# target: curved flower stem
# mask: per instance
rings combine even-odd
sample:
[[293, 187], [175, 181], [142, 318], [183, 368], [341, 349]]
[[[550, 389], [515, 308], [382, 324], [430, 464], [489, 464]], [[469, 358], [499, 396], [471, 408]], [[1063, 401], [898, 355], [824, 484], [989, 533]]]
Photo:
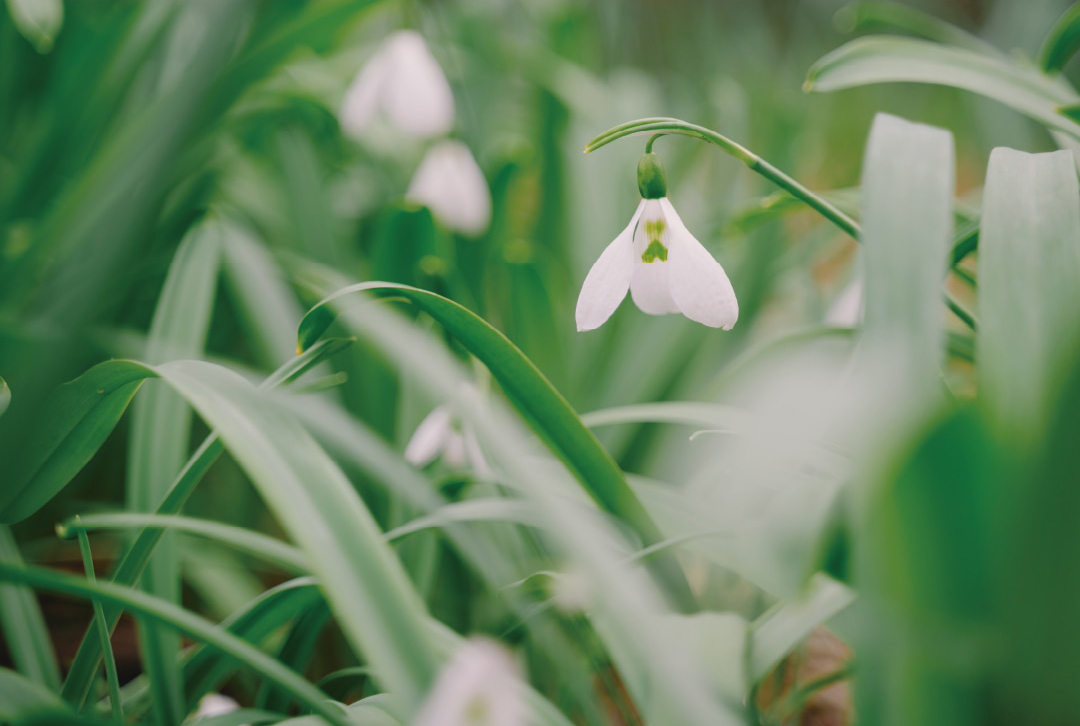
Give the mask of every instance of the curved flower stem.
[[[614, 127], [602, 133], [586, 144], [584, 151], [589, 153], [621, 138], [648, 133], [652, 135], [647, 143], [646, 151], [650, 151], [655, 140], [666, 133], [689, 136], [715, 144], [728, 154], [741, 161], [750, 169], [763, 176], [815, 210], [841, 230], [857, 240], [861, 239], [861, 228], [857, 221], [811, 190], [744, 147], [713, 130], [677, 119], [664, 117], [651, 117], [631, 121]], [[968, 326], [975, 330], [977, 324], [973, 315], [946, 290], [944, 294], [948, 306]], [[952, 252], [952, 260], [962, 259], [974, 246], [974, 235], [963, 235]]]
[[584, 152], [588, 153], [625, 136], [647, 133], [654, 133], [647, 145], [647, 152], [655, 139], [664, 134], [675, 134], [691, 136], [717, 145], [728, 154], [740, 160], [750, 169], [760, 174], [820, 213], [843, 231], [858, 239], [859, 227], [856, 221], [827, 201], [744, 147], [713, 130], [673, 118], [645, 118], [617, 126], [601, 134], [586, 145]]

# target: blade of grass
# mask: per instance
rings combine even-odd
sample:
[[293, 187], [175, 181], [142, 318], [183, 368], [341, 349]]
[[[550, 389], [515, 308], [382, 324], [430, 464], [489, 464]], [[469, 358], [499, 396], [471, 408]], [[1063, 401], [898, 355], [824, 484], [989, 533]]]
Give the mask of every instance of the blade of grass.
[[247, 642], [221, 629], [214, 624], [188, 611], [139, 591], [103, 581], [92, 583], [82, 578], [36, 567], [18, 567], [0, 562], [0, 579], [31, 586], [38, 589], [108, 602], [134, 613], [138, 616], [151, 618], [217, 650], [238, 661], [287, 690], [314, 712], [336, 726], [351, 726], [337, 707], [327, 701], [325, 695], [300, 676]]
[[[110, 640], [110, 630], [106, 623], [101, 603], [98, 599], [93, 599], [94, 625], [98, 634], [104, 656], [106, 676], [113, 719], [118, 724], [124, 724], [124, 716], [120, 699], [118, 678], [115, 657]], [[77, 532], [80, 552], [82, 557], [86, 579], [92, 585], [96, 583], [96, 577], [93, 559], [88, 537], [85, 530], [81, 529]]]
[[[26, 678], [54, 692], [60, 689], [60, 674], [48, 629], [37, 601], [31, 590], [11, 585], [0, 585], [0, 624], [10, 656], [15, 666]], [[17, 545], [8, 527], [0, 525], [0, 561], [22, 567], [23, 561]]]
[[[221, 227], [214, 220], [204, 220], [192, 228], [182, 241], [172, 261], [154, 313], [142, 358], [153, 365], [177, 358], [196, 358], [202, 355], [214, 304], [221, 253], [220, 247]], [[179, 395], [165, 386], [152, 384], [132, 405], [132, 420], [127, 472], [127, 504], [132, 511], [151, 512], [164, 496], [188, 455], [191, 410]], [[159, 721], [178, 725], [183, 715], [181, 673], [174, 667], [180, 648], [179, 637], [172, 631], [160, 629], [153, 623], [145, 623], [139, 641], [144, 667], [154, 684]], [[146, 591], [170, 602], [180, 603], [180, 553], [175, 538], [165, 531], [140, 584]]]
[[[216, 434], [210, 434], [191, 456], [157, 509], [158, 514], [174, 514], [180, 510], [202, 477], [225, 449]], [[89, 630], [78, 649], [62, 689], [63, 699], [80, 707], [88, 696], [102, 654]], [[113, 581], [125, 585], [133, 584], [142, 573], [163, 531], [156, 528], [144, 528], [133, 540], [118, 562], [112, 574]], [[351, 341], [340, 339], [329, 339], [299, 356], [292, 358], [265, 380], [263, 388], [272, 388], [296, 379], [331, 355], [350, 345]], [[67, 469], [58, 475], [58, 487], [62, 487], [77, 471], [94, 452], [80, 452], [75, 459], [76, 467], [69, 461], [71, 453], [53, 448], [50, 453], [58, 459], [68, 461]], [[77, 420], [70, 422], [61, 417], [55, 424], [61, 427], [79, 426], [86, 410], [76, 409], [67, 413]], [[119, 609], [105, 606], [106, 618], [110, 631], [116, 627], [120, 613]], [[86, 375], [99, 375], [92, 369]], [[118, 419], [121, 410], [115, 413]]]

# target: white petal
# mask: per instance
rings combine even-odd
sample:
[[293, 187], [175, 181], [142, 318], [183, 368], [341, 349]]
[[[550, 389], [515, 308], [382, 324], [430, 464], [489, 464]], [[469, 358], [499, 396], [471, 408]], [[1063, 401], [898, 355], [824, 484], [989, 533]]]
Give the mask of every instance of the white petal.
[[[659, 200], [651, 199], [645, 201], [645, 210], [634, 234], [634, 262], [630, 285], [631, 296], [639, 309], [648, 314], [659, 315], [680, 312], [671, 294], [670, 277], [670, 267], [671, 229], [664, 217], [664, 211]], [[668, 261], [655, 260], [647, 263], [642, 260], [642, 256], [648, 248], [650, 241], [646, 232], [647, 223], [661, 223], [660, 241], [668, 250]]]
[[414, 722], [414, 726], [525, 726], [526, 718], [522, 685], [518, 680], [516, 663], [500, 644], [487, 639], [473, 638], [466, 642], [443, 668]]
[[671, 294], [680, 311], [688, 318], [708, 326], [730, 330], [738, 319], [738, 305], [733, 288], [723, 268], [688, 231], [668, 200], [660, 199], [672, 235], [669, 256], [671, 275]]
[[445, 75], [420, 34], [411, 30], [404, 30], [394, 34], [387, 42], [391, 65], [386, 83], [383, 88], [383, 98], [388, 116], [393, 123], [410, 135], [421, 138], [429, 138], [444, 135], [452, 129], [454, 118], [454, 103], [452, 91]]
[[407, 445], [404, 454], [405, 460], [417, 467], [422, 467], [432, 462], [444, 449], [451, 433], [451, 410], [444, 406], [438, 406], [419, 425]]
[[383, 89], [386, 83], [389, 58], [384, 45], [369, 60], [359, 71], [346, 91], [339, 115], [339, 123], [346, 134], [355, 138], [360, 137], [370, 124], [379, 106]]
[[576, 306], [576, 322], [578, 331], [592, 330], [603, 324], [617, 308], [625, 296], [630, 283], [634, 260], [633, 235], [646, 203], [642, 199], [628, 225], [607, 247], [591, 268], [583, 284]]
[[459, 141], [445, 140], [432, 147], [426, 154], [412, 180], [406, 194], [408, 200], [428, 206], [432, 211], [447, 227], [468, 235], [477, 235], [485, 231], [490, 223], [492, 206], [490, 191], [485, 178], [468, 147]]

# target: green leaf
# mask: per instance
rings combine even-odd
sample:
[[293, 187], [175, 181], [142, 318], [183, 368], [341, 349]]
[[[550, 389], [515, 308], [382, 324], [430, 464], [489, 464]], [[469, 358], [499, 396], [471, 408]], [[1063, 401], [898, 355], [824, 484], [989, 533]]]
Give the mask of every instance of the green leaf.
[[[621, 518], [638, 533], [645, 545], [655, 544], [662, 539], [660, 532], [627, 483], [622, 471], [583, 423], [566, 400], [520, 350], [495, 328], [463, 306], [431, 292], [393, 283], [371, 282], [348, 286], [326, 297], [310, 310], [300, 323], [298, 337], [300, 350], [307, 348], [330, 327], [342, 306], [362, 292], [407, 299], [436, 320], [487, 366], [517, 409], [581, 483], [586, 492], [605, 510]], [[657, 574], [665, 583], [673, 597], [685, 607], [692, 608], [693, 599], [677, 562], [669, 555], [655, 560]], [[364, 302], [360, 297], [352, 302]]]
[[954, 163], [953, 139], [948, 131], [879, 113], [875, 118], [865, 154], [862, 180], [865, 295], [864, 338], [893, 349], [903, 358], [904, 373], [913, 395], [920, 396], [936, 391], [944, 355], [945, 333], [940, 299], [953, 223]]
[[[180, 510], [202, 477], [225, 449], [216, 435], [212, 433], [195, 451], [177, 477], [165, 498], [157, 509], [158, 514], [174, 514]], [[63, 696], [66, 701], [81, 706], [88, 696], [101, 656], [101, 651], [96, 639], [88, 632], [80, 645], [63, 686]], [[132, 584], [138, 579], [161, 537], [162, 530], [157, 528], [144, 528], [121, 557], [113, 573], [113, 580], [120, 584]], [[349, 344], [348, 340], [330, 339], [289, 360], [264, 381], [263, 388], [271, 388], [294, 380]], [[115, 628], [120, 614], [118, 609], [106, 604], [105, 609], [107, 623], [110, 629]], [[72, 425], [70, 421], [60, 420], [54, 423], [60, 427]]]
[[1038, 55], [1039, 66], [1048, 73], [1060, 72], [1080, 47], [1080, 4], [1073, 3], [1057, 21], [1045, 39]]
[[[158, 300], [142, 359], [154, 364], [177, 358], [201, 358], [213, 308], [221, 254], [220, 249], [221, 225], [211, 220], [202, 222], [191, 228], [177, 249]], [[164, 497], [187, 457], [192, 416], [190, 408], [177, 393], [162, 385], [151, 385], [133, 404], [127, 473], [127, 503], [133, 511], [153, 511]], [[160, 721], [177, 725], [183, 717], [181, 673], [174, 667], [180, 644], [177, 634], [141, 623], [139, 643], [146, 671], [155, 683], [155, 704]], [[146, 591], [174, 603], [180, 603], [180, 577], [179, 554], [175, 539], [166, 533], [158, 544], [159, 552], [144, 575], [141, 585]]]
[[[32, 592], [28, 589], [12, 585], [0, 585], [0, 630], [3, 634], [11, 658], [18, 670], [29, 679], [54, 692], [59, 690], [60, 682], [59, 668], [57, 664], [48, 630], [38, 603]], [[24, 564], [18, 547], [8, 527], [0, 525], [0, 561], [19, 566]]]
[[55, 693], [44, 685], [6, 668], [0, 668], [0, 722], [13, 724], [25, 718], [34, 717], [44, 720], [46, 716], [59, 718], [76, 716]]
[[998, 101], [1042, 123], [1050, 128], [1080, 139], [1080, 125], [1058, 114], [1057, 107], [1077, 104], [1080, 100], [1075, 92], [1039, 73], [1002, 58], [916, 39], [886, 36], [858, 38], [820, 59], [810, 70], [804, 87], [808, 91], [827, 92], [876, 83], [911, 82], [950, 86], [970, 91]]
[[251, 530], [210, 520], [174, 515], [117, 512], [81, 515], [68, 520], [56, 528], [60, 536], [71, 536], [79, 530], [92, 531], [116, 529], [142, 529], [147, 528], [164, 529], [207, 537], [273, 564], [292, 574], [305, 574], [311, 571], [302, 554], [296, 548], [277, 539]]
[[1000, 54], [998, 50], [978, 37], [934, 16], [898, 2], [868, 0], [849, 3], [836, 12], [835, 23], [845, 32], [896, 30], [907, 32], [915, 36], [941, 44], [957, 46], [981, 53]]
[[196, 361], [178, 361], [157, 367], [158, 374], [183, 395], [226, 445], [293, 540], [304, 551], [348, 640], [370, 662], [383, 686], [395, 693], [408, 713], [418, 706], [439, 664], [424, 629], [424, 609], [400, 565], [383, 541], [372, 517], [346, 477], [298, 423], [241, 377], [213, 364]]
[[991, 153], [984, 194], [978, 270], [980, 285], [978, 299], [979, 316], [983, 323], [977, 340], [979, 393], [989, 402], [1000, 423], [1015, 435], [1033, 441], [1040, 433], [1065, 353], [1080, 319], [1080, 196], [1072, 153], [1065, 151], [1031, 154], [999, 147]]
[[314, 712], [336, 726], [349, 726], [348, 720], [342, 717], [341, 711], [327, 701], [325, 695], [302, 677], [249, 643], [191, 612], [142, 592], [107, 582], [91, 583], [82, 578], [38, 567], [17, 567], [0, 562], [0, 579], [31, 586], [38, 589], [108, 602], [172, 628], [244, 664], [257, 673], [287, 690]]
[[853, 634], [852, 647], [858, 658], [857, 698], [861, 718], [872, 724], [895, 718], [896, 723], [931, 723], [947, 712], [952, 723], [982, 723], [990, 664], [999, 663], [1000, 642], [983, 634], [1002, 632], [1011, 641], [1013, 632], [995, 626], [996, 583], [1007, 581], [1009, 590], [1018, 586], [1015, 579], [1001, 580], [1003, 496], [1012, 494], [1003, 477], [1010, 464], [973, 405], [946, 415], [899, 454], [869, 498], [865, 521], [853, 550], [854, 581], [859, 583], [859, 599], [852, 614], [861, 625]]
[[95, 367], [73, 381], [59, 387], [45, 401], [39, 413], [38, 435], [29, 441], [0, 495], [0, 523], [13, 523], [29, 517], [54, 496], [81, 470], [109, 435], [147, 375], [145, 367], [136, 363], [117, 361], [111, 365]]

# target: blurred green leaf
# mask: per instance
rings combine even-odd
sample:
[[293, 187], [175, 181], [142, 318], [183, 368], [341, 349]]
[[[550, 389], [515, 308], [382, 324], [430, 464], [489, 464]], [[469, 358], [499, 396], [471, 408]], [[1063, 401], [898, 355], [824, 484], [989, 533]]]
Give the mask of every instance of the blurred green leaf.
[[[54, 692], [59, 691], [60, 673], [50, 636], [40, 607], [31, 590], [13, 585], [0, 585], [0, 627], [13, 663], [26, 678]], [[0, 561], [19, 566], [24, 563], [15, 540], [7, 526], [0, 525]]]
[[865, 154], [862, 184], [865, 287], [865, 313], [861, 334], [875, 344], [893, 347], [904, 357], [906, 381], [917, 398], [935, 392], [944, 356], [945, 333], [940, 299], [953, 223], [954, 158], [952, 134], [942, 129], [915, 123], [880, 113], [875, 118]]
[[909, 33], [917, 37], [941, 44], [955, 46], [982, 53], [1001, 54], [998, 50], [980, 38], [919, 9], [897, 2], [870, 0], [861, 0], [844, 5], [835, 15], [836, 25], [846, 32], [873, 31], [900, 31]]
[[[155, 364], [178, 358], [196, 358], [202, 355], [214, 303], [221, 256], [222, 225], [213, 220], [205, 220], [192, 228], [177, 249], [156, 306], [142, 359]], [[192, 410], [177, 393], [164, 386], [152, 385], [132, 405], [131, 441], [128, 448], [127, 503], [133, 511], [152, 512], [163, 498], [188, 454]], [[155, 706], [167, 723], [178, 723], [183, 717], [181, 672], [174, 666], [181, 642], [175, 633], [147, 624], [141, 626], [140, 646], [146, 670], [156, 685]], [[170, 602], [180, 603], [180, 579], [179, 554], [175, 538], [164, 532], [158, 546], [160, 555], [153, 560], [143, 576], [141, 586], [148, 592]]]
[[0, 722], [16, 724], [26, 720], [39, 719], [43, 721], [50, 719], [62, 720], [66, 717], [76, 716], [52, 690], [42, 684], [6, 668], [0, 668]]
[[1039, 437], [1065, 353], [1080, 317], [1080, 197], [1073, 157], [1069, 150], [1035, 155], [1000, 147], [991, 154], [984, 193], [978, 266], [980, 284], [978, 300], [979, 318], [984, 322], [977, 340], [979, 393], [989, 404], [1002, 426], [1024, 441]]
[[927, 41], [900, 37], [876, 36], [854, 40], [817, 61], [808, 73], [805, 88], [809, 91], [827, 92], [876, 83], [911, 82], [944, 85], [963, 89], [994, 99], [1040, 122], [1050, 129], [1063, 132], [1075, 138], [1080, 138], [1080, 125], [1057, 113], [1058, 107], [1078, 104], [1080, 97], [1066, 85], [1055, 82], [1040, 73], [1004, 59], [961, 48], [950, 47]]
[[1048, 73], [1060, 72], [1080, 47], [1080, 5], [1074, 3], [1064, 13], [1053, 26], [1043, 42], [1038, 55], [1039, 66]]

